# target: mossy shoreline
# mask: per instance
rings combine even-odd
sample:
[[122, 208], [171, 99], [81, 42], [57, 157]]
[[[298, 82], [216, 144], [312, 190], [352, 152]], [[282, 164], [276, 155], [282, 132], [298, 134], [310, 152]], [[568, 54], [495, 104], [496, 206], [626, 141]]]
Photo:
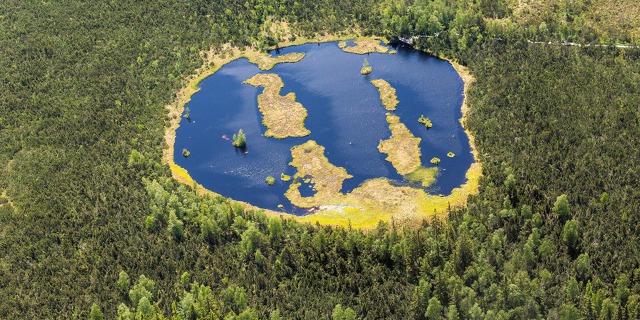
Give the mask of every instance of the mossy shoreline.
[[[466, 98], [469, 86], [474, 80], [467, 68], [449, 59], [439, 57], [450, 62], [463, 79], [465, 97], [461, 107], [463, 116], [460, 121], [468, 136], [475, 161], [468, 170], [466, 174], [467, 181], [446, 196], [430, 195], [421, 189], [393, 186], [385, 177], [368, 180], [350, 193], [345, 195], [341, 194], [333, 198], [328, 197], [325, 203], [320, 205], [318, 210], [306, 216], [297, 216], [272, 210], [263, 209], [242, 201], [230, 199], [230, 201], [242, 204], [248, 209], [259, 209], [270, 215], [276, 215], [292, 218], [300, 221], [327, 225], [348, 226], [364, 229], [373, 229], [379, 221], [392, 221], [406, 225], [418, 225], [424, 219], [430, 220], [433, 216], [444, 218], [448, 209], [466, 205], [467, 197], [479, 192], [479, 180], [482, 174], [482, 169], [473, 137], [464, 124], [469, 112], [469, 108]], [[163, 151], [163, 162], [169, 165], [173, 178], [182, 183], [193, 186], [199, 194], [220, 195], [205, 188], [192, 179], [186, 169], [182, 168], [175, 163], [173, 158], [174, 152], [175, 135], [185, 105], [189, 102], [192, 95], [199, 91], [198, 84], [207, 77], [213, 74], [228, 63], [243, 58], [256, 61], [263, 58], [249, 58], [256, 55], [267, 55], [252, 49], [241, 49], [228, 45], [201, 53], [206, 63], [185, 81], [186, 85], [178, 93], [174, 102], [166, 106], [169, 120], [165, 132], [165, 147]], [[299, 38], [294, 41], [280, 42], [279, 48], [310, 43], [330, 42], [351, 39], [366, 39], [379, 41], [385, 39], [378, 37], [360, 37], [353, 35], [342, 36], [327, 35], [315, 38]]]

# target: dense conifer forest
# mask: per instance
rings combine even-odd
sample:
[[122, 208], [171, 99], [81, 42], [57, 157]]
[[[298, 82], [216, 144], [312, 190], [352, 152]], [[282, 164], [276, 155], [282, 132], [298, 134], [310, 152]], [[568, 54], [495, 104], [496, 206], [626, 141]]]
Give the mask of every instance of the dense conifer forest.
[[[569, 1], [557, 4], [546, 1], [437, 0], [431, 1], [389, 0], [308, 1], [272, 0], [223, 1], [28, 1], [8, 0], [0, 3], [0, 272], [0, 318], [13, 319], [195, 319], [381, 319], [640, 319], [640, 240], [639, 236], [640, 180], [640, 50], [614, 47], [609, 44], [634, 45], [638, 35], [638, 21], [616, 16], [615, 10], [634, 5], [634, 1]], [[446, 220], [426, 221], [416, 229], [385, 222], [368, 231], [303, 224], [243, 208], [224, 199], [198, 195], [191, 187], [176, 183], [161, 158], [167, 115], [166, 106], [204, 60], [200, 53], [227, 43], [264, 49], [298, 37], [355, 33], [384, 36], [418, 35], [416, 47], [466, 64], [475, 78], [469, 92], [470, 116], [466, 122], [476, 141], [483, 169], [480, 194], [470, 197], [467, 208], [453, 209]], [[272, 32], [271, 25], [285, 23], [292, 33]], [[562, 40], [592, 46], [564, 46]]]

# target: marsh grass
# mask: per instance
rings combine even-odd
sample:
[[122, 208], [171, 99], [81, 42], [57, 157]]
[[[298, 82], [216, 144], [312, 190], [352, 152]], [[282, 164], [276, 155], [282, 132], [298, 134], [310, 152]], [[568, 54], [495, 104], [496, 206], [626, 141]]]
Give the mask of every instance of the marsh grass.
[[291, 93], [283, 96], [279, 93], [284, 86], [282, 79], [277, 74], [257, 74], [243, 82], [255, 86], [261, 86], [265, 88], [263, 92], [258, 97], [258, 107], [263, 116], [262, 124], [268, 128], [264, 135], [267, 137], [281, 138], [296, 137], [303, 137], [309, 135], [310, 131], [304, 127], [304, 122], [308, 114], [306, 109], [300, 103], [295, 101], [295, 94]]
[[386, 80], [381, 79], [377, 79], [370, 82], [379, 90], [380, 97], [382, 104], [387, 110], [392, 111], [396, 110], [396, 106], [397, 106], [399, 102], [396, 93], [396, 89], [391, 86]]
[[349, 46], [343, 41], [337, 45], [344, 51], [349, 53], [360, 54], [365, 54], [377, 52], [378, 53], [387, 53], [390, 49], [386, 46], [381, 44], [380, 40], [374, 39], [359, 39], [354, 41], [355, 45]]
[[436, 182], [437, 177], [439, 173], [439, 169], [434, 167], [430, 168], [424, 167], [419, 167], [419, 168], [405, 176], [407, 180], [413, 183], [421, 183], [422, 187], [426, 188], [430, 186]]

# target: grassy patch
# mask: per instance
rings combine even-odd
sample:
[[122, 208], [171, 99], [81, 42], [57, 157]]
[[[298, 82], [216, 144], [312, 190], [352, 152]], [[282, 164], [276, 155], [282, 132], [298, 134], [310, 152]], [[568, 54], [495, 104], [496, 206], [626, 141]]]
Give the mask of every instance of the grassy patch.
[[[293, 161], [289, 164], [297, 169], [297, 173], [293, 176], [294, 181], [284, 195], [295, 205], [302, 208], [310, 208], [324, 203], [341, 195], [340, 191], [344, 180], [352, 177], [344, 168], [335, 166], [329, 162], [324, 153], [325, 148], [319, 145], [315, 141], [311, 140], [303, 144], [293, 147], [291, 150]], [[298, 180], [305, 179], [305, 183], [312, 183], [316, 192], [312, 197], [302, 197], [298, 188], [302, 185]]]
[[437, 176], [439, 172], [438, 168], [432, 168], [420, 167], [404, 177], [409, 181], [415, 183], [420, 183], [424, 188], [431, 186], [436, 180]]
[[275, 184], [275, 178], [272, 176], [268, 176], [267, 178], [266, 176], [265, 182], [269, 185], [271, 186]]
[[275, 74], [257, 74], [243, 82], [255, 86], [261, 86], [265, 87], [264, 91], [258, 97], [258, 107], [263, 116], [263, 124], [268, 128], [264, 135], [267, 137], [284, 138], [291, 137], [301, 137], [309, 135], [310, 131], [304, 127], [304, 121], [307, 116], [307, 111], [300, 103], [295, 101], [295, 94], [280, 95], [280, 91], [284, 85], [280, 77]]
[[396, 89], [391, 86], [388, 82], [382, 79], [371, 80], [371, 82], [374, 86], [378, 88], [382, 104], [387, 110], [391, 111], [396, 110], [396, 107], [399, 102], [396, 93]]
[[390, 50], [388, 47], [381, 44], [380, 40], [372, 39], [359, 39], [354, 41], [355, 45], [349, 46], [343, 41], [337, 45], [344, 51], [349, 53], [360, 54], [365, 54], [377, 52], [378, 53], [386, 53]]
[[305, 53], [291, 53], [280, 56], [274, 57], [268, 54], [262, 52], [254, 51], [249, 52], [244, 55], [251, 63], [255, 64], [262, 70], [271, 70], [276, 64], [283, 63], [293, 63], [297, 62], [301, 60], [305, 57]]
[[400, 118], [394, 115], [388, 114], [387, 119], [392, 135], [389, 139], [381, 141], [378, 146], [378, 150], [382, 153], [387, 154], [386, 160], [392, 163], [392, 164], [399, 174], [404, 175], [411, 173], [421, 166], [421, 151], [419, 147], [421, 139], [414, 136], [404, 124], [400, 122]]

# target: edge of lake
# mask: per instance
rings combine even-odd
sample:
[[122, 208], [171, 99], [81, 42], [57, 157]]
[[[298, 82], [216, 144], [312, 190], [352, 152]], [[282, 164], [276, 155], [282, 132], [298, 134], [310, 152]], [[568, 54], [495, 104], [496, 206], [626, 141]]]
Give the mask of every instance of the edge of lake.
[[[242, 204], [247, 210], [262, 210], [267, 214], [293, 218], [297, 220], [328, 225], [348, 226], [365, 229], [374, 228], [380, 220], [388, 222], [392, 220], [407, 225], [418, 225], [422, 220], [435, 217], [444, 218], [449, 208], [466, 206], [467, 196], [479, 193], [479, 180], [482, 174], [482, 170], [473, 136], [465, 125], [470, 110], [467, 99], [468, 87], [475, 80], [467, 68], [450, 59], [438, 57], [449, 62], [464, 81], [464, 98], [461, 106], [462, 116], [460, 122], [468, 137], [474, 161], [465, 174], [467, 181], [448, 195], [430, 195], [421, 189], [393, 186], [386, 178], [378, 178], [369, 180], [352, 192], [340, 197], [344, 202], [320, 206], [318, 210], [306, 216], [296, 216], [292, 214], [260, 208], [251, 204], [233, 199], [231, 201]], [[176, 98], [173, 103], [165, 106], [168, 111], [169, 124], [165, 129], [162, 161], [170, 166], [172, 177], [180, 182], [194, 187], [198, 193], [219, 196], [216, 192], [207, 189], [192, 179], [187, 170], [174, 163], [174, 147], [176, 134], [184, 108], [194, 94], [200, 90], [199, 83], [229, 63], [238, 59], [245, 58], [251, 62], [268, 60], [265, 64], [272, 67], [277, 63], [292, 61], [274, 59], [270, 61], [268, 54], [260, 52], [252, 48], [241, 49], [228, 45], [201, 53], [206, 62], [193, 74], [185, 79], [186, 85], [176, 93]], [[282, 43], [284, 47], [308, 43], [340, 41], [347, 39], [364, 39], [380, 41], [384, 39], [377, 37], [361, 37], [351, 36], [337, 37], [330, 35], [315, 39], [299, 39], [295, 41]], [[383, 205], [370, 201], [378, 195], [386, 195]], [[411, 198], [416, 199], [409, 204], [400, 203]]]

